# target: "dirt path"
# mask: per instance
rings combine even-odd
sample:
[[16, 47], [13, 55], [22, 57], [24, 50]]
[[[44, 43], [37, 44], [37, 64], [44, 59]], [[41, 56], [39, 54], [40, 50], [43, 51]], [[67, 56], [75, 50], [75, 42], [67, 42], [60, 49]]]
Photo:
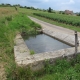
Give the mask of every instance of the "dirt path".
[[0, 80], [6, 80], [5, 72], [4, 67], [4, 63], [0, 63]]
[[[70, 35], [74, 35], [74, 31], [69, 29], [58, 26], [54, 25], [51, 24], [37, 19], [29, 16], [30, 19], [41, 25], [43, 29], [47, 29], [47, 30], [59, 32], [64, 33], [66, 33]], [[78, 36], [80, 37], [80, 32], [78, 32]]]

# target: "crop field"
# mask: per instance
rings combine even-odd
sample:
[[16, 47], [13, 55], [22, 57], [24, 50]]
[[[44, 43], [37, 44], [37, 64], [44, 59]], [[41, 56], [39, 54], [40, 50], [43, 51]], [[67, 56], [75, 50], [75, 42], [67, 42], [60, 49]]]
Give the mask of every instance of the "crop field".
[[62, 23], [68, 24], [74, 26], [80, 27], [80, 17], [78, 16], [65, 15], [52, 13], [34, 13], [34, 15], [35, 15], [49, 19], [54, 20], [52, 21], [56, 21]]

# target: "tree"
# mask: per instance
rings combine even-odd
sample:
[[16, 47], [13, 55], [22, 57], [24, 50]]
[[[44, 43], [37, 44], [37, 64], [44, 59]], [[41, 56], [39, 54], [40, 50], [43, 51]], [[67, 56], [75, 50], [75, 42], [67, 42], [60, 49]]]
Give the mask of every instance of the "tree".
[[15, 5], [15, 9], [17, 12], [17, 7]]
[[80, 16], [80, 12], [76, 14], [78, 15], [76, 16]]
[[49, 7], [48, 12], [50, 12], [51, 14], [52, 10], [51, 7]]

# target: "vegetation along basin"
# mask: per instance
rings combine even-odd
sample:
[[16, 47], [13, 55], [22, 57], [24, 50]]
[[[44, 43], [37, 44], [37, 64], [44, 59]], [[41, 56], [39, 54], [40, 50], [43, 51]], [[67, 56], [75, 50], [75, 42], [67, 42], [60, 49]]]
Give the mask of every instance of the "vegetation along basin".
[[39, 34], [37, 35], [26, 37], [25, 42], [29, 49], [34, 51], [36, 53], [41, 53], [45, 52], [54, 51], [67, 48], [68, 48], [72, 47], [70, 46], [55, 39], [47, 35], [43, 34]]

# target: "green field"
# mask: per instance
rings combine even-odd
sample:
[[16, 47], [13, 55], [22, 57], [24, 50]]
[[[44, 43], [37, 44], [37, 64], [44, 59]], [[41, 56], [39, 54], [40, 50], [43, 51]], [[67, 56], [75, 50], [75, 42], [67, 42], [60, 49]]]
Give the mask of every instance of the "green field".
[[35, 15], [49, 19], [54, 20], [52, 21], [56, 21], [60, 23], [68, 24], [74, 26], [80, 27], [80, 17], [78, 16], [65, 15], [61, 14], [49, 13], [34, 13], [34, 15]]
[[66, 28], [73, 30], [79, 31], [80, 33], [80, 17], [79, 16], [69, 15], [64, 14], [52, 13], [48, 13], [44, 12], [46, 13], [33, 13], [35, 17], [42, 20], [52, 24]]
[[[31, 34], [35, 34], [35, 25], [37, 30], [38, 27], [39, 28], [41, 29], [40, 25], [39, 25], [32, 21], [26, 16], [29, 15], [36, 17], [45, 21], [48, 21], [53, 24], [60, 25], [60, 26], [62, 25], [69, 27], [71, 27], [69, 26], [71, 25], [68, 25], [56, 22], [56, 21], [49, 20], [41, 17], [34, 16], [33, 13], [37, 12], [38, 13], [44, 13], [48, 14], [49, 13], [37, 10], [28, 9], [22, 8], [17, 7], [17, 12], [14, 7], [0, 7], [0, 66], [2, 65], [4, 66], [4, 70], [6, 74], [7, 80], [80, 80], [80, 56], [79, 54], [76, 58], [69, 61], [68, 61], [65, 59], [61, 60], [57, 60], [55, 64], [56, 65], [49, 65], [49, 63], [47, 60], [45, 63], [45, 68], [40, 71], [36, 72], [33, 72], [29, 69], [24, 68], [20, 67], [17, 66], [14, 59], [14, 39], [16, 35], [16, 34], [20, 33], [21, 34], [23, 32], [27, 32], [25, 33], [29, 35]], [[79, 27], [73, 26], [71, 26], [72, 27], [78, 31], [79, 31]], [[0, 78], [0, 80], [5, 80], [4, 78]], [[1, 67], [0, 69], [1, 71]]]

